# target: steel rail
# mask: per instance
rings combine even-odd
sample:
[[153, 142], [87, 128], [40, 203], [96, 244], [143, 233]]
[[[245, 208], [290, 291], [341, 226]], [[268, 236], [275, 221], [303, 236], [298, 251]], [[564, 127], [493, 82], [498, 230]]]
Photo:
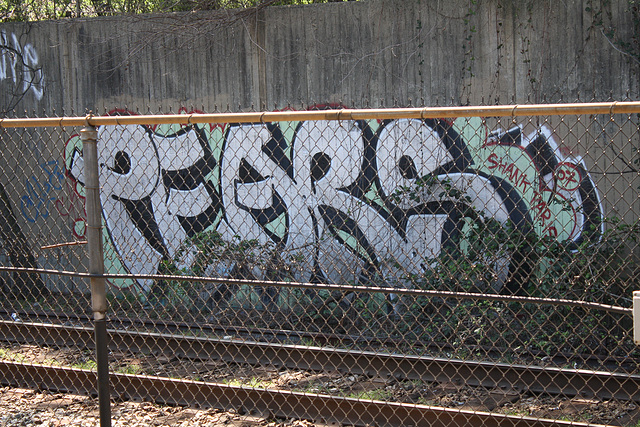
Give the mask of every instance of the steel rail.
[[[458, 410], [440, 407], [358, 399], [318, 394], [236, 386], [207, 382], [182, 380], [159, 377], [112, 373], [110, 377], [110, 385], [114, 395], [123, 400], [153, 401], [162, 404], [194, 406], [224, 410], [234, 410], [241, 414], [271, 416], [314, 420], [325, 423], [348, 424], [359, 426], [377, 425], [394, 426], [419, 425], [439, 426], [466, 425], [529, 427], [540, 426], [596, 426], [591, 424], [463, 410]], [[9, 386], [17, 386], [96, 396], [96, 371], [39, 365], [32, 365], [0, 360], [0, 383]]]
[[284, 121], [369, 120], [383, 120], [407, 118], [414, 119], [471, 117], [512, 117], [541, 115], [630, 114], [640, 112], [640, 102], [604, 102], [598, 103], [534, 104], [524, 104], [489, 106], [430, 107], [420, 108], [360, 109], [345, 109], [290, 111], [203, 114], [129, 115], [98, 116], [91, 114], [81, 117], [23, 118], [0, 118], [0, 128], [33, 127], [93, 126], [112, 125], [139, 125], [217, 123], [260, 123]]
[[[232, 336], [252, 341], [267, 342], [271, 344], [296, 344], [305, 339], [310, 339], [319, 346], [351, 345], [362, 346], [388, 346], [397, 347], [409, 345], [415, 348], [431, 349], [440, 352], [454, 352], [456, 347], [449, 343], [437, 341], [424, 342], [383, 336], [346, 334], [257, 327], [248, 327], [207, 323], [163, 320], [141, 317], [136, 318], [115, 316], [109, 316], [109, 323], [114, 330], [139, 330], [140, 326], [146, 328], [146, 332], [154, 332], [185, 335], [192, 334], [194, 331], [208, 333], [210, 337], [223, 336]], [[552, 356], [542, 350], [524, 349], [520, 348], [516, 352], [512, 348], [481, 345], [468, 345], [470, 351], [480, 351], [497, 360], [506, 353], [517, 353], [518, 356], [535, 358], [550, 357], [548, 366], [568, 366], [577, 361], [586, 368], [591, 367], [594, 371], [602, 370], [601, 366], [612, 365], [611, 370], [618, 368], [624, 370], [626, 364], [630, 368], [636, 364], [632, 358], [607, 354], [589, 353], [554, 352]], [[91, 319], [88, 315], [66, 314], [51, 312], [35, 312], [23, 310], [8, 310], [0, 308], [0, 320], [11, 320], [14, 313], [25, 322], [32, 323], [84, 326], [91, 324]]]
[[[322, 347], [266, 343], [239, 339], [217, 339], [171, 334], [129, 331], [109, 329], [109, 350], [115, 351], [124, 349], [140, 353], [257, 365], [265, 365], [315, 371], [330, 371], [433, 382], [450, 382], [492, 388], [588, 398], [614, 399], [640, 402], [640, 375], [634, 375], [579, 369], [568, 369], [488, 362], [479, 362], [437, 357], [414, 356], [367, 351], [357, 351]], [[89, 348], [94, 345], [93, 328], [6, 321], [0, 321], [0, 340], [15, 342], [57, 346], [76, 346], [80, 343]]]
[[0, 271], [32, 273], [87, 278], [124, 279], [140, 279], [199, 282], [204, 283], [215, 283], [258, 286], [272, 286], [284, 288], [291, 288], [348, 292], [397, 294], [401, 295], [422, 296], [432, 298], [436, 297], [457, 299], [511, 302], [579, 307], [601, 310], [631, 316], [634, 309], [618, 306], [587, 301], [551, 298], [521, 296], [517, 295], [488, 294], [465, 292], [413, 289], [391, 287], [361, 286], [338, 284], [332, 284], [274, 281], [262, 281], [243, 279], [221, 278], [178, 275], [139, 274], [96, 274], [46, 269], [14, 267], [8, 267], [0, 266]]

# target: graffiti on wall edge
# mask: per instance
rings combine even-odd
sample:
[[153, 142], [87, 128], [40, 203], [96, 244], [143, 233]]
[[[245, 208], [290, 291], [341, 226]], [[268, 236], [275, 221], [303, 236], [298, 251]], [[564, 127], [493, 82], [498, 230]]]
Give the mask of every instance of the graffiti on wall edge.
[[23, 44], [15, 33], [8, 33], [4, 30], [0, 30], [0, 81], [11, 81], [21, 94], [33, 93], [36, 100], [41, 100], [44, 94], [44, 73], [42, 68], [39, 64], [39, 59], [37, 51], [31, 43], [27, 43]]

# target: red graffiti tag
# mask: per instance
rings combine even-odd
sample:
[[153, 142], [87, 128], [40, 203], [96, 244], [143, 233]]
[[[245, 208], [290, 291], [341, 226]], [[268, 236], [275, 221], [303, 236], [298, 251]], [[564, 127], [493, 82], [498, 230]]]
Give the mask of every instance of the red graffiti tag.
[[490, 165], [487, 167], [490, 169], [496, 169], [505, 175], [514, 186], [525, 192], [530, 188], [531, 182], [528, 177], [527, 174], [520, 170], [515, 163], [511, 162], [507, 163], [504, 159], [500, 158], [494, 152], [488, 157], [487, 161]]
[[562, 162], [557, 165], [553, 173], [557, 184], [558, 188], [564, 189], [568, 191], [574, 191], [578, 189], [580, 184], [582, 180], [581, 174], [578, 168], [574, 164], [566, 162]]
[[[526, 173], [520, 170], [516, 164], [500, 157], [495, 153], [491, 153], [487, 159], [488, 169], [492, 170], [496, 170], [503, 174], [514, 186], [524, 192], [532, 188], [533, 190], [533, 196], [530, 208], [534, 217], [543, 229], [543, 233], [554, 238], [558, 238], [558, 230], [555, 223], [555, 217], [550, 205], [551, 201], [560, 198], [564, 200], [564, 196], [550, 190], [546, 189], [539, 191], [535, 187], [531, 187], [531, 182]], [[558, 182], [558, 187], [563, 189], [570, 190], [578, 188], [581, 178], [580, 174], [575, 165], [568, 163], [560, 163], [556, 168], [554, 174]], [[576, 216], [572, 206], [574, 220]], [[573, 235], [576, 224], [570, 234]]]

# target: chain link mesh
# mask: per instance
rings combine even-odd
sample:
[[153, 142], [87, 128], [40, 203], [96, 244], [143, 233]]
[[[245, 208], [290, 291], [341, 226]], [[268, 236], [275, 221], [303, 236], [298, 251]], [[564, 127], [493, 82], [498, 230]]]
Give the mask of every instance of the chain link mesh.
[[[632, 291], [636, 290], [640, 204], [638, 114], [481, 118], [364, 120], [99, 126], [98, 154], [105, 268], [107, 272], [112, 383], [117, 376], [187, 380], [168, 398], [160, 382], [148, 381], [131, 386], [139, 398], [188, 405], [212, 406], [265, 417], [294, 417], [349, 424], [411, 424], [417, 410], [425, 424], [495, 421], [498, 415], [599, 424], [634, 425], [640, 418], [638, 385], [640, 354], [632, 335]], [[41, 271], [86, 272], [88, 268], [83, 151], [77, 128], [2, 129], [1, 189], [2, 337], [1, 361], [29, 365], [94, 369], [92, 335], [80, 331], [91, 326], [91, 303], [86, 278]], [[202, 401], [201, 389], [183, 384], [216, 386], [214, 396]], [[314, 397], [315, 411], [296, 408]], [[114, 394], [126, 399], [132, 389], [124, 393], [114, 384]], [[43, 375], [37, 387], [53, 387]], [[137, 115], [123, 109], [108, 115]]]

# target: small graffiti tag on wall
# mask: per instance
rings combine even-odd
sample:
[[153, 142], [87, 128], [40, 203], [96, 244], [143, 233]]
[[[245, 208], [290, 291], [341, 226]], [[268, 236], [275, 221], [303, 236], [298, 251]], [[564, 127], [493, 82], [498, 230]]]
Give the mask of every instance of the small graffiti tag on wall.
[[[161, 261], [174, 259], [185, 239], [201, 231], [216, 230], [225, 240], [252, 239], [269, 244], [283, 252], [295, 252], [303, 261], [292, 273], [296, 280], [366, 284], [374, 274], [393, 286], [409, 286], [402, 278], [425, 271], [424, 260], [437, 257], [464, 227], [458, 202], [433, 192], [411, 197], [398, 196], [408, 188], [418, 188], [418, 181], [428, 176], [447, 181], [473, 208], [496, 220], [563, 241], [580, 243], [592, 229], [600, 229], [602, 218], [599, 196], [581, 158], [562, 155], [549, 129], [542, 127], [526, 135], [520, 127], [488, 133], [481, 119], [437, 120], [403, 120], [385, 121], [299, 122], [287, 123], [168, 126], [151, 127], [131, 125], [99, 128], [100, 179], [103, 184], [102, 200], [111, 256], [127, 272], [145, 274], [156, 272]], [[66, 151], [69, 176], [81, 184], [84, 171], [80, 148]], [[142, 292], [148, 292], [153, 282], [140, 282]]]
[[64, 176], [64, 167], [61, 161], [57, 160], [41, 162], [39, 166], [44, 174], [40, 177], [32, 176], [25, 180], [25, 185], [26, 193], [20, 198], [20, 207], [23, 217], [30, 222], [35, 222], [40, 219], [44, 219], [48, 218], [52, 207], [56, 201], [55, 190], [61, 190], [65, 181]]
[[15, 33], [8, 33], [4, 30], [0, 30], [0, 81], [10, 80], [17, 89], [23, 94], [30, 92], [34, 95], [37, 100], [41, 100], [44, 93], [44, 74], [42, 68], [39, 64], [39, 60], [37, 52], [31, 43], [22, 44]]

